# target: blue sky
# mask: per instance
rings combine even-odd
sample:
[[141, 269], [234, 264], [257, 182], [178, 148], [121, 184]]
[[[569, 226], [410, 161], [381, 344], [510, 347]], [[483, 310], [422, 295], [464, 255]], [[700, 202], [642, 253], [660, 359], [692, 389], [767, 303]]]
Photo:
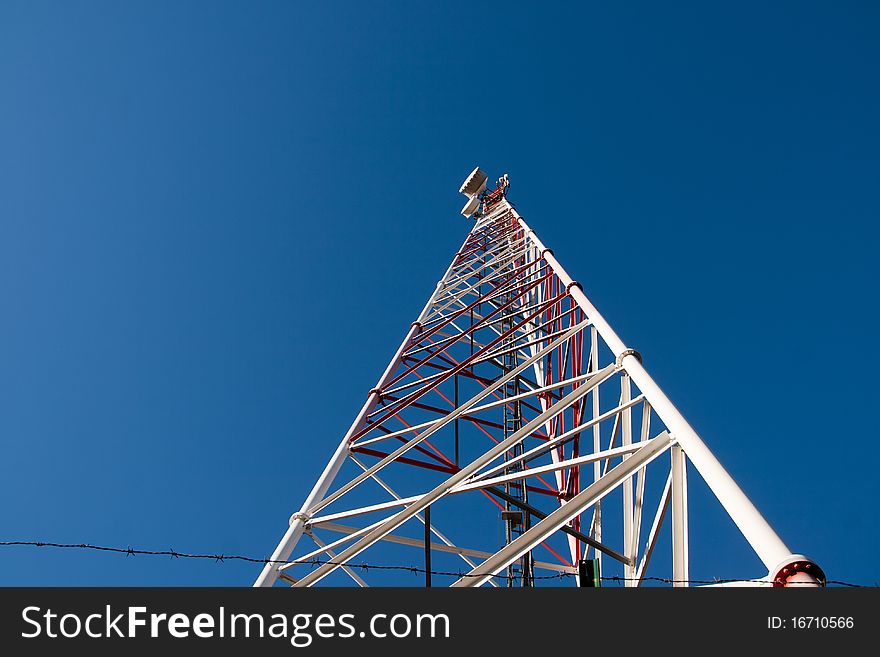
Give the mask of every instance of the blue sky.
[[[715, 8], [699, 3], [619, 3], [223, 2], [0, 2], [0, 537], [265, 556], [272, 548], [465, 235], [457, 186], [474, 164], [511, 178], [511, 199], [645, 364], [792, 548], [812, 555], [835, 580], [878, 582], [876, 371], [878, 173], [878, 8], [871, 3], [749, 2]], [[255, 566], [4, 547], [0, 553], [0, 585], [248, 585], [259, 571]], [[752, 569], [755, 560], [713, 531], [717, 509], [707, 502], [692, 507], [692, 575]]]

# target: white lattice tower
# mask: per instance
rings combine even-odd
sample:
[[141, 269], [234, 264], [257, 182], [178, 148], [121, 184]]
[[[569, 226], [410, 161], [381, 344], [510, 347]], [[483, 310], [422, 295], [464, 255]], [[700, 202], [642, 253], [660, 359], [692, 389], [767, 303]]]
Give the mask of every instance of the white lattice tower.
[[[767, 574], [716, 572], [732, 585], [824, 585], [824, 573], [811, 559], [792, 553], [645, 369], [640, 354], [625, 345], [567, 272], [507, 199], [507, 176], [487, 193], [485, 174], [477, 168], [461, 188], [469, 200], [461, 214], [474, 217], [472, 229], [343, 438], [254, 585], [270, 586], [280, 579], [298, 588], [319, 583], [387, 584], [387, 569], [361, 570], [358, 565], [418, 565], [445, 574], [452, 586], [597, 583], [596, 573], [621, 577], [627, 586], [639, 586], [649, 575], [664, 577], [683, 587], [689, 582], [687, 470], [700, 475], [765, 567]], [[665, 541], [672, 565], [658, 565], [652, 556]], [[314, 544], [294, 553], [305, 533]]]

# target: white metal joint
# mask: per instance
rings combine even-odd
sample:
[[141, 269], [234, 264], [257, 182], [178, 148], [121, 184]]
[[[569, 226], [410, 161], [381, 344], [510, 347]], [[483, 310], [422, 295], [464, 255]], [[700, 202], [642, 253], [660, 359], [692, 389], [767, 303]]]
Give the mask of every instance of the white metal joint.
[[304, 512], [296, 512], [291, 515], [289, 519], [289, 524], [291, 525], [298, 520], [302, 522], [304, 526], [308, 523], [311, 518], [311, 514]]
[[618, 369], [621, 369], [624, 358], [628, 356], [633, 356], [637, 359], [639, 363], [643, 362], [641, 354], [635, 349], [627, 348], [622, 351], [616, 358], [616, 365]]

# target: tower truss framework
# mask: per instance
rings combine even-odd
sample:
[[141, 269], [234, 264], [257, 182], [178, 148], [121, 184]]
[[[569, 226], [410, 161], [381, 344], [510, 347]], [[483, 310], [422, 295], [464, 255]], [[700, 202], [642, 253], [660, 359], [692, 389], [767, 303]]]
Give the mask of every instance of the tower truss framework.
[[[390, 555], [399, 563], [416, 563], [423, 553], [425, 570], [442, 572], [452, 587], [537, 585], [542, 583], [595, 585], [601, 580], [582, 576], [587, 563], [593, 572], [621, 577], [626, 586], [638, 587], [656, 572], [681, 587], [689, 583], [688, 474], [700, 475], [767, 571], [763, 573], [717, 573], [732, 585], [824, 585], [824, 575], [818, 565], [786, 545], [643, 366], [640, 354], [626, 345], [507, 198], [506, 174], [495, 189], [485, 192], [485, 175], [477, 168], [461, 189], [470, 198], [463, 214], [472, 213], [474, 225], [298, 511], [290, 517], [287, 529], [254, 586], [335, 584], [382, 585], [379, 571], [363, 572], [358, 563], [382, 564]], [[660, 552], [669, 558], [658, 565]]]

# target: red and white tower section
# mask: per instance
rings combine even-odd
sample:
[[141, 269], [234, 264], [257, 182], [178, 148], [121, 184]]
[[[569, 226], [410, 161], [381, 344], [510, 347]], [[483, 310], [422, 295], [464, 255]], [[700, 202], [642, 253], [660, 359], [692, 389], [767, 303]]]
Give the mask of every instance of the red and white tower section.
[[[638, 351], [625, 344], [567, 271], [509, 201], [507, 175], [488, 191], [486, 174], [477, 167], [460, 187], [467, 200], [462, 213], [473, 222], [469, 233], [381, 375], [341, 441], [325, 436], [335, 450], [300, 508], [291, 515], [284, 534], [254, 586], [379, 585], [421, 584], [459, 587], [598, 586], [610, 579], [629, 588], [665, 580], [675, 586], [689, 586], [688, 476], [701, 477], [756, 558], [752, 572], [733, 572], [694, 536], [702, 569], [728, 586], [824, 586], [825, 576], [817, 564], [787, 546], [648, 372]], [[390, 567], [403, 565], [419, 572], [410, 576]], [[360, 568], [363, 563], [387, 568]]]

